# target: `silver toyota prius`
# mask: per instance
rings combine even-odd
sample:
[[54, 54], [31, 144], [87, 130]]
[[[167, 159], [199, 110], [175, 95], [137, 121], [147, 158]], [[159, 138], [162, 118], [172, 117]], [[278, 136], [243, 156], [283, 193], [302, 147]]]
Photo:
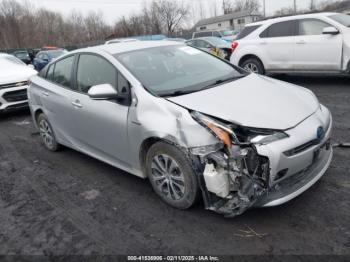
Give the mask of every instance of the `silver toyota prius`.
[[148, 178], [156, 194], [169, 205], [181, 209], [188, 209], [201, 197], [207, 209], [215, 211], [229, 217], [239, 215], [249, 208], [280, 205], [300, 195], [322, 177], [330, 164], [333, 152], [330, 143], [332, 120], [329, 110], [319, 102], [314, 94], [307, 89], [270, 78], [247, 72], [206, 52], [176, 42], [160, 41], [144, 42], [139, 41], [99, 46], [80, 50], [66, 54], [50, 64], [36, 76], [32, 77], [28, 93], [31, 112], [46, 149], [57, 151], [61, 145], [75, 149], [142, 178]]

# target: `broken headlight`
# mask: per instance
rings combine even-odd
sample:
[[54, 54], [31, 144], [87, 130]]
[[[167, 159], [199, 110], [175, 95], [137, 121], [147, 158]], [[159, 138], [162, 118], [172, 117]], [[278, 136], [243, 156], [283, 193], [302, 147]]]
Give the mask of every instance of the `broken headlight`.
[[223, 144], [229, 147], [233, 144], [237, 144], [237, 145], [250, 143], [257, 144], [266, 144], [289, 137], [285, 132], [273, 130], [243, 127], [232, 124], [227, 124], [222, 121], [213, 118], [205, 115], [201, 113], [195, 111], [191, 113], [194, 119], [195, 119], [200, 123], [205, 126], [209, 129], [221, 140]]
[[235, 138], [235, 135], [230, 127], [219, 121], [205, 115], [195, 111], [191, 113], [193, 117], [196, 120], [201, 124], [206, 127], [219, 139], [227, 146], [231, 146], [232, 144], [232, 138]]

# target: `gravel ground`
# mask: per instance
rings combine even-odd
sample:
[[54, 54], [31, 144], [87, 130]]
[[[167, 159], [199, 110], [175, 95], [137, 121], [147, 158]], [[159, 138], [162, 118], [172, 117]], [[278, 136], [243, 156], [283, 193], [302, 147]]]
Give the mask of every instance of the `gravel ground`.
[[[68, 148], [58, 153], [47, 152], [41, 144], [39, 137], [34, 129], [28, 112], [0, 115], [0, 254], [32, 254], [43, 255], [92, 254], [199, 254], [225, 255], [240, 254], [291, 255], [305, 254], [322, 255], [327, 254], [350, 255], [350, 149], [335, 148], [334, 160], [323, 178], [309, 190], [297, 198], [279, 207], [255, 209], [233, 219], [228, 219], [209, 211], [204, 210], [203, 205], [199, 204], [187, 211], [180, 211], [167, 206], [154, 194], [148, 181], [133, 176]], [[319, 98], [332, 112], [334, 119], [333, 141], [350, 142], [350, 78], [332, 77], [300, 77], [284, 76], [280, 79], [305, 86], [313, 90]], [[251, 229], [259, 234], [250, 234]]]

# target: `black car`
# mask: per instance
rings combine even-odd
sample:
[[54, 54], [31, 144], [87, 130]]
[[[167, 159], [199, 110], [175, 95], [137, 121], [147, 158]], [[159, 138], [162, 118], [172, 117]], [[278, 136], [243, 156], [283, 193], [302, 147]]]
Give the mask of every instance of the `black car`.
[[32, 62], [32, 58], [31, 60], [29, 53], [25, 50], [21, 50], [23, 51], [17, 51], [13, 53], [13, 55], [22, 61], [26, 64], [30, 64]]

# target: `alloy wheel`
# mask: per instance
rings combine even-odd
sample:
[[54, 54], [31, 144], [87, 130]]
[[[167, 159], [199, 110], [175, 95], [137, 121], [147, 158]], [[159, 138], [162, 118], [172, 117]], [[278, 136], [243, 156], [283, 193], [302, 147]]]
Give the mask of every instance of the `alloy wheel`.
[[179, 166], [175, 160], [169, 156], [165, 154], [160, 154], [155, 156], [152, 160], [151, 167], [151, 174], [157, 188], [163, 195], [172, 200], [178, 200], [184, 197], [185, 191], [185, 179], [183, 174]]
[[48, 148], [53, 148], [54, 144], [54, 138], [52, 130], [48, 122], [44, 119], [42, 119], [39, 124], [39, 127], [40, 135], [43, 141]]
[[255, 73], [259, 73], [259, 71], [258, 66], [253, 63], [247, 63], [244, 67], [245, 70], [251, 72]]

